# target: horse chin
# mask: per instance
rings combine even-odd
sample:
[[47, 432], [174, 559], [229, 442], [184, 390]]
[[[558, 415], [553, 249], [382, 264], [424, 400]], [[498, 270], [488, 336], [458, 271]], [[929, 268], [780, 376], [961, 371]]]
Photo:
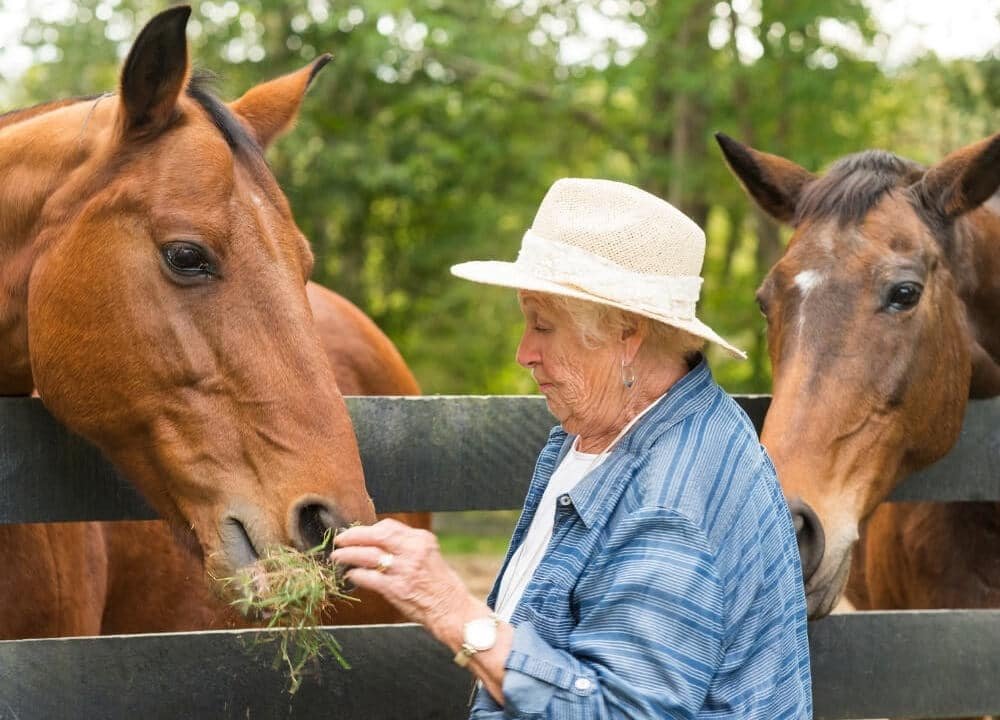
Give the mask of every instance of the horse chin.
[[178, 548], [196, 559], [203, 564], [204, 562], [204, 555], [202, 546], [197, 535], [192, 527], [176, 518], [167, 516], [166, 524], [171, 538]]
[[234, 565], [221, 549], [206, 553], [205, 568], [205, 575], [211, 590], [219, 599], [228, 602], [234, 600], [239, 594], [236, 589], [241, 581], [241, 571], [251, 566], [251, 562], [241, 566]]
[[836, 606], [843, 594], [850, 571], [853, 545], [840, 554], [839, 562], [831, 573], [824, 573], [825, 561], [818, 572], [807, 582], [805, 587], [808, 619], [813, 620], [822, 618], [830, 614]]

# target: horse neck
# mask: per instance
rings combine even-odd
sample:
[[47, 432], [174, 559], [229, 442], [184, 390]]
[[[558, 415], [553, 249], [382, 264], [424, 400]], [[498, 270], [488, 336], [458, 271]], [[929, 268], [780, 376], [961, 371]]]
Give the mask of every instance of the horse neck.
[[100, 104], [100, 98], [89, 101], [61, 101], [0, 116], [0, 176], [5, 180], [0, 186], [0, 395], [20, 395], [29, 393], [32, 388], [28, 350], [27, 307], [29, 278], [37, 260], [49, 241], [39, 230], [48, 214], [61, 212], [69, 199], [63, 190], [77, 177], [97, 174], [90, 166], [106, 144], [108, 132], [113, 131], [114, 102]]
[[976, 398], [1000, 396], [1000, 280], [1000, 195], [995, 195], [990, 201], [957, 221], [954, 230], [954, 240], [948, 248], [948, 261], [955, 280], [958, 293], [965, 306], [970, 335], [973, 374], [970, 396]]

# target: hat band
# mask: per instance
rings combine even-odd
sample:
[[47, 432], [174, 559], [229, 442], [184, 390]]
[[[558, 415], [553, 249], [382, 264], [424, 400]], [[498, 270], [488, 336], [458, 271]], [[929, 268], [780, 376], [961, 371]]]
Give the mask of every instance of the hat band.
[[528, 229], [525, 235], [515, 264], [538, 279], [549, 281], [595, 296], [595, 301], [608, 301], [642, 312], [683, 320], [694, 320], [696, 305], [703, 279], [698, 276], [653, 275], [626, 269], [614, 262], [577, 247], [546, 239]]

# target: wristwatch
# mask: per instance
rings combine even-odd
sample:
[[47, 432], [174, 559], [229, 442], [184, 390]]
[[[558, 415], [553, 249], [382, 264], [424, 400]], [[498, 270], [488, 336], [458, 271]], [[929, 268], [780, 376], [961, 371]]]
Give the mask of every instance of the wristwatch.
[[499, 620], [495, 613], [491, 613], [488, 617], [476, 619], [465, 623], [463, 631], [463, 644], [452, 660], [461, 667], [465, 667], [472, 656], [479, 652], [491, 649], [496, 643]]

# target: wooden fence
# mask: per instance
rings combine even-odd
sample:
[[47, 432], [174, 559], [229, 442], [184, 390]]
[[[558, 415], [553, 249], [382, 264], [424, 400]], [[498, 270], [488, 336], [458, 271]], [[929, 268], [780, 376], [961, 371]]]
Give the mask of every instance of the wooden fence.
[[[80, 718], [221, 718], [444, 719], [466, 717], [471, 678], [417, 625], [333, 628], [353, 668], [344, 671], [333, 660], [322, 664], [293, 696], [287, 695], [285, 675], [271, 667], [274, 654], [250, 641], [259, 631], [208, 632], [0, 642], [0, 720]], [[519, 509], [536, 455], [553, 423], [540, 397], [458, 397], [386, 398], [349, 398], [370, 491], [380, 512]], [[1000, 610], [979, 611], [871, 612], [835, 616], [810, 624], [816, 718], [947, 717], [1000, 713]], [[138, 519], [156, 517], [134, 490], [86, 443], [66, 433], [35, 399], [0, 399], [0, 523]], [[1000, 501], [1000, 400], [971, 403], [959, 444], [946, 459], [906, 481], [894, 494], [892, 500]], [[769, 399], [743, 396], [738, 400], [759, 427]]]

